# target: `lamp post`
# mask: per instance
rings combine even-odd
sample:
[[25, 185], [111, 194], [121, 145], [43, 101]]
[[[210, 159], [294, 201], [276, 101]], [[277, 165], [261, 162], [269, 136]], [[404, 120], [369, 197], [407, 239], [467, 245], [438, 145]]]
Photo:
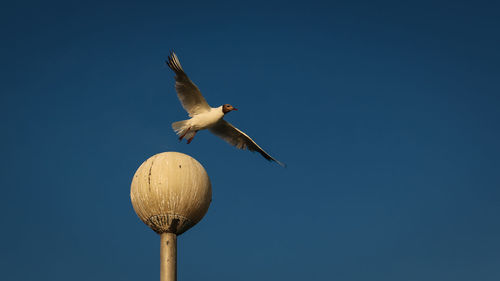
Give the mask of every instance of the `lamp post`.
[[176, 152], [163, 152], [155, 155], [146, 160], [137, 170], [132, 180], [130, 196], [134, 210], [141, 220], [161, 237], [160, 256], [161, 260], [160, 281], [176, 281], [177, 277], [176, 265], [177, 259], [177, 236], [183, 233], [200, 221], [208, 210], [212, 196], [210, 180], [203, 166], [193, 158], [185, 154]]

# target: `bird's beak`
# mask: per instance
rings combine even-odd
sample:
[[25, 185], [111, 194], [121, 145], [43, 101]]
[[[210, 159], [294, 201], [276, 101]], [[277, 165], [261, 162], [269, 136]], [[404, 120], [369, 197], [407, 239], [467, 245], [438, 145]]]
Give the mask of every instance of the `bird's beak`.
[[236, 108], [231, 109], [234, 111], [238, 111], [238, 109]]

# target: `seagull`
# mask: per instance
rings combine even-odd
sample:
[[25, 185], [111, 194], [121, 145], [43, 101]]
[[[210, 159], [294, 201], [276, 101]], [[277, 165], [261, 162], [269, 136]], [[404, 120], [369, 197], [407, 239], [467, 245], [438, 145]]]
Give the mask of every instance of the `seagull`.
[[205, 99], [198, 88], [189, 78], [183, 69], [176, 54], [171, 52], [166, 63], [175, 73], [175, 86], [178, 97], [183, 107], [189, 115], [190, 119], [185, 120], [172, 123], [172, 128], [179, 137], [179, 141], [186, 137], [188, 145], [192, 141], [197, 132], [201, 130], [207, 129], [230, 144], [242, 150], [247, 149], [253, 152], [259, 152], [265, 159], [275, 162], [284, 167], [285, 165], [271, 156], [246, 134], [223, 119], [225, 115], [232, 111], [237, 111], [237, 109], [228, 103], [214, 108], [209, 106]]

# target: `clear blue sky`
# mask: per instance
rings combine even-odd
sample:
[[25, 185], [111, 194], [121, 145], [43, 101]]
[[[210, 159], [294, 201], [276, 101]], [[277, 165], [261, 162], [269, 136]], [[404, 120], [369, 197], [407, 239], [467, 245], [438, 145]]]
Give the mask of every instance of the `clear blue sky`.
[[[159, 280], [159, 237], [136, 218], [129, 196], [132, 174], [146, 158], [163, 151], [178, 151], [191, 155], [204, 165], [213, 183], [213, 202], [203, 221], [179, 238], [179, 280], [269, 280], [500, 281], [500, 67], [499, 5], [491, 1], [410, 1], [281, 2], [147, 1], [4, 1], [0, 6], [1, 37], [0, 108], [1, 149], [0, 262], [1, 280]], [[235, 149], [208, 132], [200, 132], [191, 144], [179, 143], [169, 123], [187, 118], [174, 92], [173, 74], [163, 63], [171, 49], [176, 51], [185, 69], [213, 107], [227, 102], [239, 108], [226, 119], [245, 131], [273, 156], [289, 165], [286, 169], [264, 160], [260, 155]]]

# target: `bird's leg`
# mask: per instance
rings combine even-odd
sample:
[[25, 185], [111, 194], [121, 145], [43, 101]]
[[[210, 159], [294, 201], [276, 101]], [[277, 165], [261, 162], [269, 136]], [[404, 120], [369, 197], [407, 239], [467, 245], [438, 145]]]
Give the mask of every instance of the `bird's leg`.
[[189, 131], [191, 128], [190, 126], [179, 138], [179, 141], [183, 141], [182, 140]]
[[188, 139], [187, 144], [190, 144], [197, 132], [198, 131], [194, 131], [193, 135]]

